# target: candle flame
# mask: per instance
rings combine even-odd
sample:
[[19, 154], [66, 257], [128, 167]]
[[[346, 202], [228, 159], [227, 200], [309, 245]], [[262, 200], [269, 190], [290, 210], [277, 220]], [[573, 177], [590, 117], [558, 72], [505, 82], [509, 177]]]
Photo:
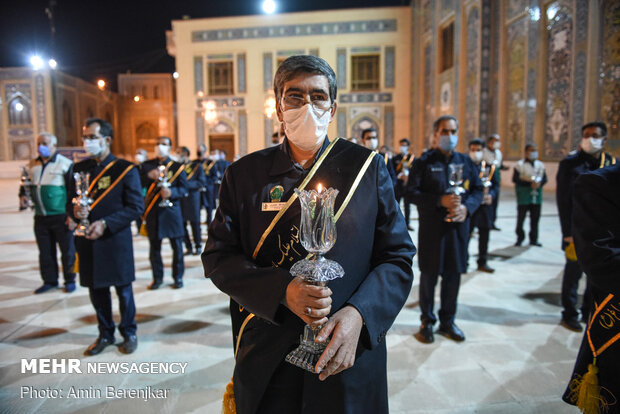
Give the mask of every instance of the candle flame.
[[322, 186], [319, 182], [317, 189], [318, 193], [320, 194], [322, 191]]

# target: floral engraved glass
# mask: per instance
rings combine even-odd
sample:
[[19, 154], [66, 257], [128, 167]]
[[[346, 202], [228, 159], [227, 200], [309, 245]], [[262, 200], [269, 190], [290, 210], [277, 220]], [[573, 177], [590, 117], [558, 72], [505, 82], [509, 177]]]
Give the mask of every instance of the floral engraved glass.
[[[93, 199], [89, 197], [89, 188], [90, 174], [82, 172], [74, 172], [74, 178], [76, 186], [76, 192], [77, 196], [72, 200], [74, 205], [81, 207], [88, 207], [90, 210], [90, 206], [93, 202]], [[83, 237], [86, 236], [86, 231], [90, 224], [87, 216], [81, 219], [74, 232], [75, 236]]]
[[[319, 286], [326, 286], [329, 281], [344, 276], [344, 270], [337, 262], [327, 259], [323, 256], [334, 246], [336, 239], [336, 228], [334, 216], [334, 205], [338, 190], [330, 188], [322, 191], [319, 183], [318, 191], [314, 190], [307, 191], [295, 189], [301, 204], [300, 239], [302, 245], [310, 253], [310, 257], [299, 261], [291, 267], [290, 272], [293, 276], [301, 278], [307, 283]], [[322, 327], [306, 325], [300, 339], [300, 346], [289, 353], [286, 358], [287, 362], [311, 372], [315, 372], [315, 367], [328, 342], [318, 343], [313, 341]]]

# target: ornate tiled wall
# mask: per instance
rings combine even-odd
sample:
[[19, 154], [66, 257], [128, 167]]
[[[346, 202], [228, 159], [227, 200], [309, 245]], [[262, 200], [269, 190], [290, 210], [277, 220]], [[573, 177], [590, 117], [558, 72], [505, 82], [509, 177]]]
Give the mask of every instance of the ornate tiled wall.
[[573, 41], [573, 15], [571, 5], [568, 1], [557, 1], [548, 5], [547, 14], [551, 18], [548, 24], [547, 43], [547, 65], [546, 82], [547, 86], [545, 126], [543, 149], [544, 159], [561, 159], [572, 149], [570, 129], [571, 112], [570, 114]]
[[504, 152], [507, 157], [519, 158], [522, 153], [522, 141], [524, 134], [524, 121], [525, 117], [524, 104], [524, 99], [526, 52], [527, 21], [524, 16], [508, 25], [507, 32], [507, 64], [505, 69], [507, 74], [506, 83], [506, 131], [505, 148]]
[[598, 72], [601, 81], [600, 118], [607, 123], [608, 129], [608, 137], [606, 145], [608, 149], [615, 153], [616, 156], [620, 156], [620, 17], [620, 3], [616, 0], [606, 0], [602, 7], [602, 38], [601, 63]]
[[242, 156], [247, 154], [247, 110], [239, 110], [238, 113], [239, 138], [239, 146], [238, 153]]
[[472, 7], [468, 13], [466, 28], [467, 37], [466, 44], [466, 57], [465, 68], [466, 72], [465, 85], [465, 111], [466, 117], [461, 127], [461, 131], [465, 133], [465, 140], [468, 142], [478, 135], [479, 103], [479, 93], [480, 87], [479, 83], [480, 63], [480, 9], [477, 7]]
[[273, 88], [273, 54], [270, 52], [264, 52], [263, 55], [263, 72], [264, 90], [267, 91]]
[[198, 92], [200, 91], [204, 92], [204, 71], [203, 58], [197, 55], [194, 59], [194, 92]]
[[241, 53], [237, 55], [237, 71], [238, 87], [237, 89], [238, 93], [246, 93], [246, 53]]
[[489, 129], [489, 120], [493, 115], [490, 103], [490, 74], [491, 32], [491, 0], [482, 0], [481, 27], [481, 53], [480, 62], [480, 86], [479, 135], [486, 138], [490, 134]]

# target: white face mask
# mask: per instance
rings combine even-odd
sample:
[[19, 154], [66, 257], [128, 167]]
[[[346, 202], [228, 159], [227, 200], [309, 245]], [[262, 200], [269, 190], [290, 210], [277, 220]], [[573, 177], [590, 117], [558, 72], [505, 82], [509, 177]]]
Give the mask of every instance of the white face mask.
[[499, 150], [501, 146], [501, 145], [500, 141], [496, 141], [493, 145], [493, 149], [495, 150]]
[[583, 151], [589, 154], [595, 154], [603, 149], [603, 143], [604, 137], [598, 138], [590, 137], [588, 138], [582, 138], [581, 147]]
[[483, 152], [481, 151], [470, 151], [469, 155], [473, 162], [477, 164], [480, 163], [483, 157]]
[[378, 145], [378, 139], [376, 138], [372, 138], [370, 139], [365, 141], [366, 143], [366, 147], [371, 150], [373, 150], [377, 149]]
[[531, 161], [535, 161], [538, 157], [538, 153], [537, 151], [533, 151], [529, 153], [528, 159]]
[[135, 157], [137, 163], [142, 163], [146, 161], [147, 159], [146, 155], [145, 155], [141, 153], [137, 153]]
[[86, 152], [92, 156], [97, 157], [98, 157], [103, 154], [105, 147], [101, 139], [92, 140], [88, 139], [85, 139], [83, 145]]
[[171, 147], [168, 145], [164, 145], [160, 144], [155, 148], [157, 156], [163, 158], [168, 157], [170, 150]]
[[309, 151], [317, 149], [323, 141], [326, 135], [329, 124], [331, 120], [331, 112], [328, 110], [319, 118], [310, 104], [305, 104], [302, 108], [290, 109], [283, 112], [283, 118], [286, 135], [289, 141], [302, 150]]
[[400, 150], [401, 154], [405, 155], [406, 154], [408, 153], [408, 146], [400, 146]]

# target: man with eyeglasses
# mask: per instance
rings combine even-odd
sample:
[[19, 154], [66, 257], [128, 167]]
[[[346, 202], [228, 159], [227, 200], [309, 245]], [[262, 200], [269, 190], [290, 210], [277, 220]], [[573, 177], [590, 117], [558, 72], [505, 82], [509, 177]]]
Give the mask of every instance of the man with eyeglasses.
[[[284, 123], [285, 138], [282, 144], [247, 155], [229, 166], [221, 184], [219, 208], [209, 228], [209, 235], [202, 258], [206, 274], [219, 289], [231, 297], [230, 307], [236, 358], [233, 380], [236, 409], [239, 414], [319, 412], [324, 413], [388, 413], [385, 335], [407, 298], [413, 279], [411, 264], [415, 250], [394, 197], [392, 185], [383, 159], [372, 151], [343, 139], [328, 140], [327, 129], [336, 112], [337, 83], [333, 70], [324, 60], [313, 56], [292, 56], [279, 65], [274, 81], [278, 119]], [[301, 208], [294, 192], [296, 188], [319, 191], [319, 186], [340, 190], [334, 206], [338, 236], [335, 245], [326, 255], [344, 268], [345, 276], [330, 282], [328, 287], [312, 285], [290, 276], [290, 266], [309, 255], [301, 243], [299, 229]], [[323, 327], [315, 339], [320, 343], [332, 338], [311, 373], [284, 361], [287, 354], [296, 348], [306, 323]]]
[[[107, 121], [97, 118], [90, 118], [85, 121], [82, 138], [85, 150], [92, 157], [74, 165], [74, 172], [78, 173], [89, 174], [90, 189], [89, 194], [93, 201], [90, 207], [76, 205], [67, 208], [71, 213], [71, 218], [76, 222], [86, 217], [90, 223], [85, 236], [75, 236], [75, 243], [79, 259], [80, 284], [89, 288], [89, 296], [97, 316], [99, 335], [97, 339], [84, 353], [88, 356], [97, 355], [114, 342], [115, 325], [112, 313], [110, 287], [114, 287], [118, 296], [121, 319], [118, 328], [124, 340], [119, 347], [120, 352], [128, 354], [134, 352], [138, 345], [136, 333], [137, 329], [135, 318], [136, 310], [132, 287], [135, 276], [131, 223], [139, 218], [144, 209], [139, 175], [136, 166], [130, 162], [116, 157], [112, 154], [110, 148], [113, 137], [113, 128]], [[72, 180], [68, 190], [68, 206], [76, 193], [76, 182]]]
[[[575, 183], [578, 176], [586, 172], [593, 171], [616, 163], [616, 159], [610, 154], [604, 152], [604, 145], [606, 140], [607, 128], [605, 123], [598, 121], [585, 124], [582, 128], [582, 138], [578, 149], [572, 152], [559, 163], [556, 179], [556, 198], [562, 232], [562, 238], [561, 247], [565, 252], [566, 261], [563, 274], [561, 296], [563, 309], [562, 314], [561, 325], [570, 330], [578, 332], [582, 331], [577, 305], [578, 297], [577, 293], [579, 281], [583, 272], [577, 256], [576, 256], [572, 232], [573, 224], [573, 202]], [[592, 309], [592, 302], [589, 283], [587, 280], [581, 308], [581, 322], [587, 322], [588, 316]]]
[[147, 289], [152, 290], [159, 289], [163, 282], [164, 270], [161, 252], [162, 239], [169, 238], [173, 254], [172, 267], [173, 289], [179, 289], [184, 286], [183, 281], [184, 267], [183, 248], [184, 228], [181, 207], [181, 199], [188, 194], [187, 176], [183, 164], [175, 161], [170, 157], [172, 142], [169, 137], [162, 136], [158, 138], [158, 143], [156, 147], [156, 158], [147, 161], [142, 164], [141, 177], [142, 184], [147, 190], [145, 198], [145, 211], [142, 217], [149, 240], [149, 257], [152, 268], [153, 280]]

